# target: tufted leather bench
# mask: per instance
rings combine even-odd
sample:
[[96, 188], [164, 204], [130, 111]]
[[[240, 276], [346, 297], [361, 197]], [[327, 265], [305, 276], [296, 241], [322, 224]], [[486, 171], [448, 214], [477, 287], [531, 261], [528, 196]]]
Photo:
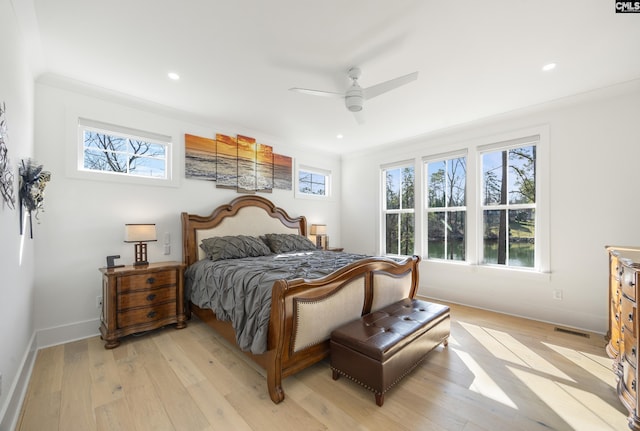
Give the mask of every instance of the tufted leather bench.
[[407, 298], [364, 316], [333, 331], [331, 335], [331, 357], [330, 361], [334, 380], [343, 375], [357, 382], [375, 393], [376, 405], [383, 406], [385, 392], [412, 370], [433, 349], [440, 344], [447, 345], [450, 332], [450, 311], [448, 306]]

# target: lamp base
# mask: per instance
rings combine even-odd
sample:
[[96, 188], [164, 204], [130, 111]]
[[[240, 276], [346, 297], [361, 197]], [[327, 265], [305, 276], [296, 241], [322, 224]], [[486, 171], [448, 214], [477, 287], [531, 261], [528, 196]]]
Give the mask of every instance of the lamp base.
[[135, 244], [135, 259], [134, 266], [139, 266], [148, 265], [147, 256], [147, 244], [142, 242], [140, 242]]

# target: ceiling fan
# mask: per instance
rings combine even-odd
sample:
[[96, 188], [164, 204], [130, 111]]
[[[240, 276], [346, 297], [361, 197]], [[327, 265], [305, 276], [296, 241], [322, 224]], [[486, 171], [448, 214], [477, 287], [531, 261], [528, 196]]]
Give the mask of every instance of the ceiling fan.
[[345, 104], [348, 110], [354, 113], [358, 122], [362, 122], [362, 118], [358, 114], [363, 108], [363, 102], [411, 82], [417, 79], [418, 75], [418, 71], [389, 80], [363, 89], [358, 83], [358, 79], [361, 75], [361, 71], [358, 67], [353, 67], [348, 70], [348, 76], [352, 81], [351, 85], [344, 93], [340, 93], [300, 88], [295, 87], [288, 90], [318, 96], [338, 98], [344, 98]]

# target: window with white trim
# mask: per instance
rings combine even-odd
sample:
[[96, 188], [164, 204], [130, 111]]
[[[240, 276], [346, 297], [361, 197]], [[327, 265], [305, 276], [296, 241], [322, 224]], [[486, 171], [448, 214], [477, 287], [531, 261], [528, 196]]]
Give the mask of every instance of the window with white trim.
[[482, 263], [502, 265], [513, 267], [534, 268], [536, 264], [535, 248], [536, 238], [536, 174], [537, 136], [499, 148], [481, 151], [481, 162], [482, 188], [480, 208], [482, 212]]
[[415, 177], [413, 164], [387, 168], [382, 170], [383, 185], [383, 212], [382, 216], [383, 246], [382, 253], [386, 255], [407, 256], [414, 254], [415, 242], [415, 204], [414, 185]]
[[317, 197], [329, 197], [331, 190], [331, 172], [326, 170], [316, 168], [312, 168], [304, 166], [300, 166], [298, 170], [296, 191], [298, 196]]
[[171, 138], [147, 132], [143, 132], [122, 127], [85, 119], [79, 119], [79, 147], [78, 170], [112, 175], [167, 180], [171, 178], [170, 165], [171, 150], [170, 152]]
[[425, 188], [426, 192], [425, 200], [426, 210], [426, 252], [428, 259], [439, 259], [461, 261], [466, 261], [466, 224], [467, 214], [466, 207], [467, 159], [465, 155], [440, 159], [435, 158], [425, 162], [426, 184]]

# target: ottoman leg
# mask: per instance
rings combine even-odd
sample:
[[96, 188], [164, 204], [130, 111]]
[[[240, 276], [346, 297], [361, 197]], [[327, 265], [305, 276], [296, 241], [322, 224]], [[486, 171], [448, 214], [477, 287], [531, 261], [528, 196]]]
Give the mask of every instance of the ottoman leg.
[[384, 399], [384, 394], [375, 393], [376, 404], [381, 407], [382, 405], [383, 407]]
[[332, 370], [332, 376], [333, 380], [337, 380], [340, 376], [340, 374], [337, 370], [333, 369], [335, 370]]

